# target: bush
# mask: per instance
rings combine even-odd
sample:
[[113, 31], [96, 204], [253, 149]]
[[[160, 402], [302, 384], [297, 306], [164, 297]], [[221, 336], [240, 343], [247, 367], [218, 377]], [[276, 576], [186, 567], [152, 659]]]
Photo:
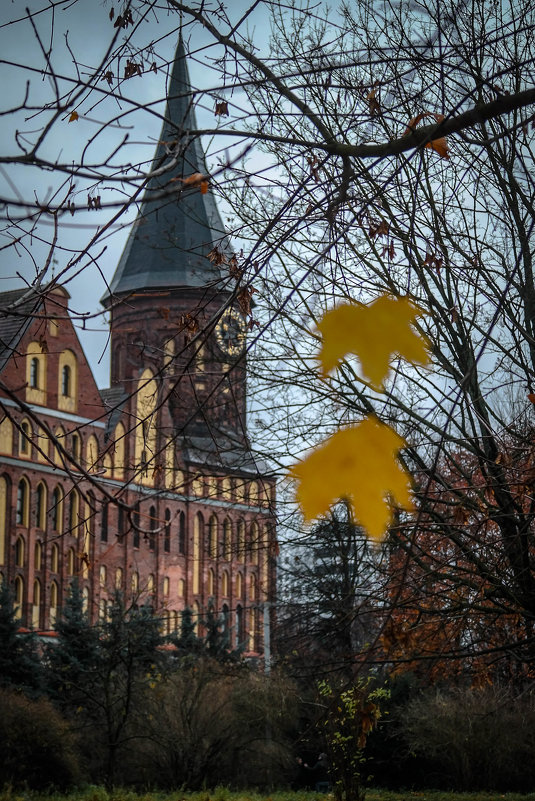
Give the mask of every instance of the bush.
[[429, 761], [429, 771], [423, 783], [428, 786], [453, 787], [458, 790], [529, 791], [535, 784], [535, 696], [528, 692], [516, 697], [508, 689], [488, 688], [483, 690], [465, 689], [435, 690], [427, 692], [407, 704], [400, 719], [400, 729], [411, 751]]
[[0, 741], [2, 745], [2, 758], [0, 762], [0, 785], [8, 785], [39, 790], [54, 788], [64, 790], [76, 783], [80, 779], [79, 774], [76, 743], [68, 724], [46, 699], [30, 700], [26, 696], [2, 688], [0, 692]]

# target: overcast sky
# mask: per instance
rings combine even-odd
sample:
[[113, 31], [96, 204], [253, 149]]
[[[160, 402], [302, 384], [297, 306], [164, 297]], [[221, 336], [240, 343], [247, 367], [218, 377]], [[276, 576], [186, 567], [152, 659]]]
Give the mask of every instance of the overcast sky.
[[[82, 77], [94, 69], [106, 51], [115, 29], [108, 16], [113, 5], [116, 16], [121, 7], [109, 0], [80, 0], [73, 4], [59, 4], [53, 19], [47, 1], [3, 1], [0, 10], [0, 54], [3, 92], [0, 101], [0, 110], [4, 112], [21, 104], [29, 81], [29, 103], [36, 111], [23, 110], [0, 117], [2, 152], [12, 154], [20, 152], [15, 139], [18, 130], [21, 143], [33, 141], [51, 114], [37, 111], [54, 97], [52, 83], [40, 73], [45, 64], [45, 58], [31, 23], [26, 17], [25, 6], [33, 11], [46, 10], [33, 18], [44, 50], [51, 48], [51, 60], [59, 79], [61, 94], [71, 88], [78, 68]], [[151, 161], [162, 124], [155, 114], [132, 110], [127, 101], [121, 103], [94, 95], [79, 107], [79, 119], [72, 122], [62, 118], [52, 129], [42, 154], [52, 160], [77, 161], [88, 142], [110, 117], [123, 112], [121, 120], [105, 128], [85, 152], [87, 162], [97, 162], [128, 134], [129, 145], [113, 163]], [[31, 282], [43, 265], [53, 231], [53, 219], [42, 220], [30, 238], [28, 222], [20, 224], [16, 231], [6, 218], [4, 207], [0, 230], [0, 291], [22, 286], [24, 280]], [[105, 280], [110, 281], [128, 234], [128, 225], [136, 215], [133, 208], [90, 253], [97, 261], [84, 260], [84, 270], [70, 270], [66, 275], [67, 287], [72, 297], [72, 308], [77, 312], [94, 312], [100, 309], [99, 300], [105, 290]], [[133, 77], [122, 85], [123, 93], [144, 105], [165, 97], [166, 63], [172, 59], [177, 41], [178, 17], [163, 12], [157, 21], [152, 14], [140, 24], [133, 41], [137, 48], [155, 40], [154, 57], [159, 71]], [[110, 218], [110, 210], [86, 212], [87, 188], [79, 182], [72, 196], [77, 208], [75, 215], [64, 215], [61, 219], [54, 266], [55, 274], [60, 274], [74, 254], [84, 248], [97, 229]], [[50, 172], [37, 172], [33, 167], [1, 167], [0, 192], [2, 198], [21, 198], [43, 202], [61, 187], [64, 177]], [[108, 385], [107, 320], [102, 316], [91, 320], [79, 335], [100, 387]], [[202, 62], [221, 53], [212, 47], [207, 49], [210, 40], [197, 26], [185, 28], [193, 56], [188, 63], [193, 87], [208, 89], [217, 87], [217, 76]], [[260, 7], [248, 23], [258, 46], [265, 48], [270, 31], [266, 10]], [[196, 108], [199, 125], [213, 127], [217, 121], [213, 113], [213, 95]], [[238, 20], [249, 3], [233, 0], [230, 6], [232, 18]], [[117, 198], [116, 191], [104, 186], [98, 188], [103, 202], [112, 197]], [[16, 248], [6, 246], [24, 232]], [[10, 214], [19, 214], [21, 210], [10, 207]], [[153, 107], [162, 114], [163, 103]], [[124, 69], [124, 62], [114, 70]]]

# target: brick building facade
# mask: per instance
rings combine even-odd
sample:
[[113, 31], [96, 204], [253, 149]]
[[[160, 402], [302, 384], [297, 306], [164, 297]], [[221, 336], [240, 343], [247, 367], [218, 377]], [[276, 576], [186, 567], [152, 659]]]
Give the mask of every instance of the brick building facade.
[[237, 280], [229, 273], [230, 248], [212, 195], [184, 180], [192, 174], [206, 172], [200, 141], [187, 133], [196, 128], [192, 96], [183, 49], [179, 42], [169, 85], [166, 118], [139, 214], [103, 301], [111, 316], [111, 387], [98, 389], [68, 313], [68, 291], [52, 284], [36, 293], [25, 289], [0, 293], [0, 578], [13, 586], [20, 624], [39, 630], [52, 629], [73, 578], [78, 575], [86, 605], [94, 621], [104, 617], [116, 590], [135, 603], [150, 603], [167, 631], [179, 628], [181, 610], [189, 606], [197, 620], [211, 606], [219, 613], [233, 645], [261, 652], [265, 602], [273, 598], [275, 578], [274, 479], [250, 452], [246, 431], [246, 320], [234, 301]]

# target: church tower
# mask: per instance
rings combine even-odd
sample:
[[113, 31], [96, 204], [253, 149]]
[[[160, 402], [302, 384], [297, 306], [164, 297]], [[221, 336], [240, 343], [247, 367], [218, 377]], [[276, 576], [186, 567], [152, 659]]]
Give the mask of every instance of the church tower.
[[144, 371], [148, 369], [160, 381], [159, 400], [168, 407], [173, 436], [228, 440], [229, 445], [245, 445], [245, 365], [246, 321], [232, 302], [235, 281], [229, 274], [230, 246], [213, 196], [206, 181], [191, 181], [192, 176], [206, 176], [205, 158], [199, 137], [190, 132], [198, 129], [183, 43], [180, 39], [171, 73], [164, 123], [137, 217], [103, 303], [111, 310], [111, 385], [132, 393]]

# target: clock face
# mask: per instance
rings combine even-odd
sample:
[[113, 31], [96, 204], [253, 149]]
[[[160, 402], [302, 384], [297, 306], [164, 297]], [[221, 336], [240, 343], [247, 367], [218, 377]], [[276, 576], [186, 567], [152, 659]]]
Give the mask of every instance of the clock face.
[[236, 356], [242, 353], [245, 347], [246, 341], [246, 330], [247, 326], [245, 321], [239, 313], [233, 309], [228, 309], [223, 314], [217, 324], [215, 331], [216, 339], [220, 348], [224, 353], [232, 356]]

